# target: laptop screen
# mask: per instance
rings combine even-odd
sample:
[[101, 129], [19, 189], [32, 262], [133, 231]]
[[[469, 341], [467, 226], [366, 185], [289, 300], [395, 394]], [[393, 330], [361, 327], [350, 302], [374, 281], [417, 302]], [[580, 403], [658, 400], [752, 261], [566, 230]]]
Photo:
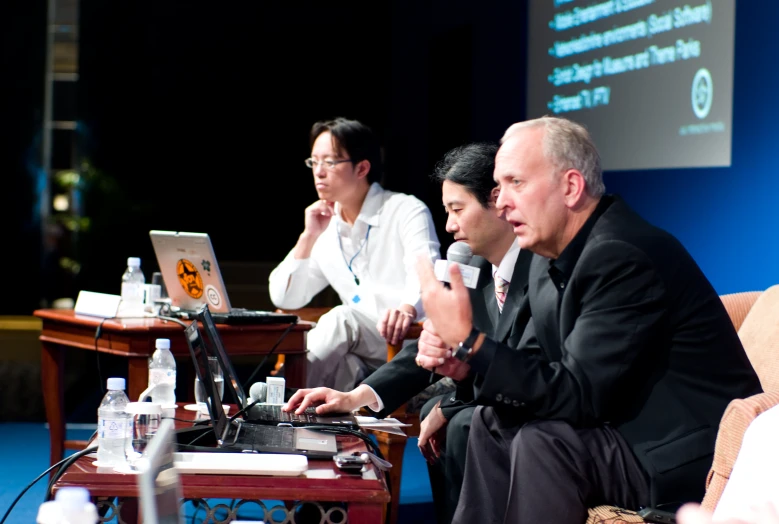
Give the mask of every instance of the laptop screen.
[[208, 307], [204, 305], [198, 312], [197, 318], [203, 325], [207, 340], [206, 349], [208, 352], [208, 356], [216, 357], [223, 372], [225, 383], [225, 387], [233, 393], [240, 408], [248, 406], [249, 400], [244, 389], [240, 383], [236, 372], [226, 351]]
[[220, 400], [219, 392], [210, 369], [208, 359], [210, 352], [205, 341], [198, 328], [198, 321], [194, 320], [185, 330], [185, 334], [197, 376], [201, 383], [205, 387], [206, 395], [206, 403], [213, 422], [216, 438], [219, 440], [223, 439], [227, 428], [228, 421]]
[[182, 232], [151, 230], [150, 236], [162, 277], [173, 306], [192, 311], [196, 310], [201, 304], [207, 304], [215, 312], [227, 313], [231, 311], [231, 306], [209, 235], [205, 233]]

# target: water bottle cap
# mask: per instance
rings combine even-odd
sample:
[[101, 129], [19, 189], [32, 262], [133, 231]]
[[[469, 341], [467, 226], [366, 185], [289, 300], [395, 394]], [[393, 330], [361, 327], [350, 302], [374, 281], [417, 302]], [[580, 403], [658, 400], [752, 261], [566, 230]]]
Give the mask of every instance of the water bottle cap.
[[124, 378], [118, 377], [112, 378], [107, 378], [107, 390], [125, 390], [126, 382]]
[[160, 339], [156, 339], [155, 346], [156, 348], [161, 349], [170, 349], [170, 341], [169, 339], [159, 338]]
[[62, 511], [58, 502], [54, 500], [43, 502], [39, 507], [36, 522], [40, 524], [48, 524], [61, 522], [62, 516]]
[[63, 487], [56, 492], [55, 499], [63, 509], [81, 509], [85, 505], [90, 502], [90, 495], [88, 489], [81, 487]]
[[138, 257], [129, 257], [127, 260], [127, 265], [131, 267], [134, 267], [139, 268], [141, 264], [141, 259]]

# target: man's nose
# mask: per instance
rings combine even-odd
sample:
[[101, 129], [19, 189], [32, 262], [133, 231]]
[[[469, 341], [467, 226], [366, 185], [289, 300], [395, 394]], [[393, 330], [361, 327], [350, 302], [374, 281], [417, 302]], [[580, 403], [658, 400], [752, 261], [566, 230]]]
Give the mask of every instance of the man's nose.
[[455, 220], [451, 218], [447, 218], [445, 229], [448, 233], [452, 233], [456, 232], [459, 228], [458, 224], [457, 224], [456, 220]]
[[496, 207], [498, 211], [502, 213], [508, 205], [509, 203], [502, 189], [500, 189], [496, 201]]

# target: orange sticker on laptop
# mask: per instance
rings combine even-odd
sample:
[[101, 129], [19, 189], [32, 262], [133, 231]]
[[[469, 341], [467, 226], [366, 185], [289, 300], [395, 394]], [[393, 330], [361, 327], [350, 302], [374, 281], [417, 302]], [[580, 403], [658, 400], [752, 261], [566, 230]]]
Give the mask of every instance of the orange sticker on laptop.
[[199, 272], [193, 263], [185, 259], [180, 259], [177, 263], [176, 270], [179, 283], [187, 294], [191, 297], [197, 299], [201, 298], [203, 294], [203, 281]]

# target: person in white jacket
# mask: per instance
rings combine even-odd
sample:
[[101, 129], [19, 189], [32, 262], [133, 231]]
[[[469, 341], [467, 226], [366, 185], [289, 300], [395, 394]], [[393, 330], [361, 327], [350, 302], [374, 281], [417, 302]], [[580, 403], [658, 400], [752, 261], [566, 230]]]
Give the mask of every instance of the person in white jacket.
[[382, 166], [379, 143], [371, 129], [360, 122], [339, 117], [332, 120], [315, 122], [310, 133], [311, 156], [304, 162], [312, 169], [318, 200], [305, 209], [305, 228], [295, 245], [285, 258], [271, 273], [269, 279], [270, 299], [277, 308], [288, 309], [302, 308], [329, 284], [343, 302], [323, 315], [307, 336], [308, 362], [307, 387], [324, 386], [341, 391], [349, 391], [386, 360], [386, 343], [402, 341], [412, 322], [424, 319], [415, 264], [418, 255], [425, 254], [433, 262], [440, 257], [440, 245], [430, 211], [425, 204], [414, 196], [385, 190], [380, 185]]

